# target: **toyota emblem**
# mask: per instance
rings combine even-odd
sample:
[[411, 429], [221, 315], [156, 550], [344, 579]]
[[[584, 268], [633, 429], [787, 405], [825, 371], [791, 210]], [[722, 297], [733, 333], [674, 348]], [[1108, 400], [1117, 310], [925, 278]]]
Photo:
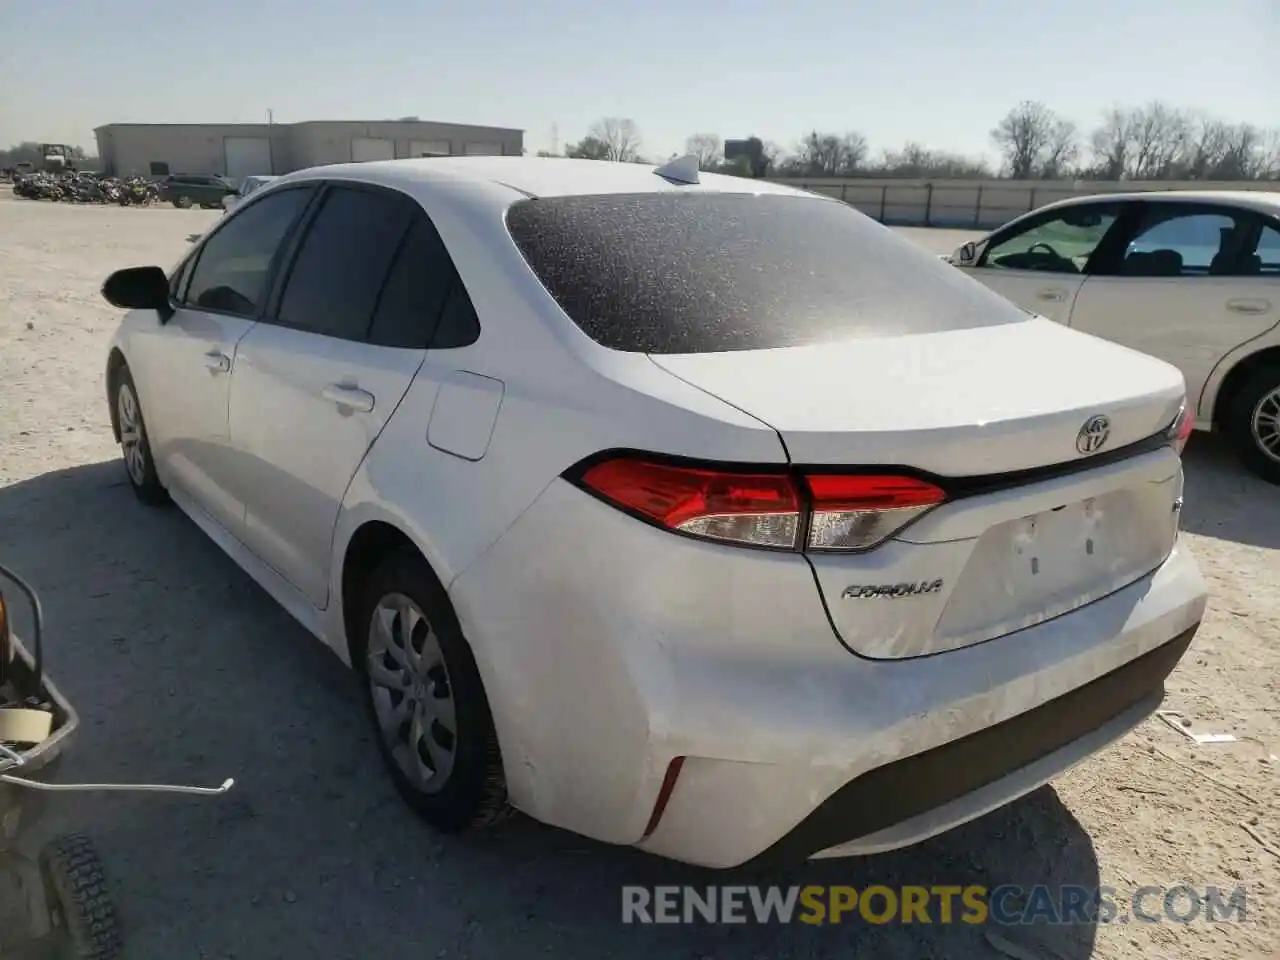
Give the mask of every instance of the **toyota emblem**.
[[1109, 439], [1110, 431], [1110, 423], [1109, 418], [1103, 415], [1095, 415], [1087, 420], [1079, 430], [1076, 441], [1076, 450], [1083, 455], [1093, 454], [1102, 448]]

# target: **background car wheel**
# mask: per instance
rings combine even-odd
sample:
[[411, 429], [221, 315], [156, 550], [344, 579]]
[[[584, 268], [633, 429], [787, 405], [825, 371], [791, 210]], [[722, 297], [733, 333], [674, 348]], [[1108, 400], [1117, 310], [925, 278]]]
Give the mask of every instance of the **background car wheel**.
[[55, 839], [40, 854], [40, 864], [56, 920], [66, 941], [66, 956], [80, 960], [115, 960], [122, 955], [122, 942], [115, 907], [110, 897], [102, 865], [92, 842], [84, 835], [70, 834]]
[[1280, 485], [1280, 366], [1265, 367], [1251, 374], [1235, 395], [1231, 409], [1228, 413], [1227, 433], [1239, 457], [1252, 472], [1268, 482]]
[[189, 197], [183, 196], [175, 198], [172, 202], [175, 207], [183, 209], [190, 208], [192, 205], [192, 201]]
[[505, 818], [509, 811], [500, 750], [481, 677], [445, 592], [427, 563], [413, 551], [394, 554], [376, 569], [364, 586], [356, 636], [351, 637], [353, 663], [362, 681], [366, 705], [384, 761], [399, 793], [413, 810], [435, 829], [448, 833], [489, 825]]
[[169, 501], [168, 493], [158, 479], [141, 408], [134, 383], [127, 367], [121, 367], [116, 375], [113, 403], [120, 435], [120, 445], [130, 485], [139, 499], [149, 505], [162, 505]]

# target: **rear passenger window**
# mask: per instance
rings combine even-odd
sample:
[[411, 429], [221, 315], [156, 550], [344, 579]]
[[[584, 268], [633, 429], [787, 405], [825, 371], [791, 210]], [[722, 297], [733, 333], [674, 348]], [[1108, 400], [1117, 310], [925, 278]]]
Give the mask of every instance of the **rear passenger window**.
[[381, 346], [423, 350], [429, 345], [455, 278], [452, 262], [441, 238], [424, 216], [417, 217], [399, 252], [378, 302], [369, 334], [369, 342]]
[[478, 339], [480, 331], [479, 320], [463, 282], [456, 276], [431, 344], [432, 349], [443, 349], [463, 347], [473, 343]]
[[360, 341], [366, 338], [380, 294], [397, 253], [413, 219], [415, 207], [411, 202], [394, 194], [374, 191], [339, 188], [330, 191], [304, 238], [283, 292], [277, 315], [279, 324], [327, 336]]

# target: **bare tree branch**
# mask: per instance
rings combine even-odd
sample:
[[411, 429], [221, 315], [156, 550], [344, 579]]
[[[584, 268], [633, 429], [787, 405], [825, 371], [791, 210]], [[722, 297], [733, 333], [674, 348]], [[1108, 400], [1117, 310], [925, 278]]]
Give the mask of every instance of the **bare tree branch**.
[[606, 155], [602, 159], [620, 162], [636, 162], [640, 159], [641, 137], [637, 126], [633, 120], [624, 118], [604, 118], [592, 124], [588, 131], [588, 138], [596, 140], [605, 146]]
[[705, 171], [718, 169], [724, 161], [723, 150], [723, 141], [718, 134], [708, 133], [700, 133], [689, 136], [685, 142], [685, 154], [691, 154], [697, 157], [699, 169]]
[[1005, 170], [1014, 179], [1026, 179], [1063, 176], [1078, 154], [1075, 125], [1056, 114], [1042, 103], [1031, 101], [1024, 101], [1012, 109], [991, 132], [992, 139], [1002, 153]]

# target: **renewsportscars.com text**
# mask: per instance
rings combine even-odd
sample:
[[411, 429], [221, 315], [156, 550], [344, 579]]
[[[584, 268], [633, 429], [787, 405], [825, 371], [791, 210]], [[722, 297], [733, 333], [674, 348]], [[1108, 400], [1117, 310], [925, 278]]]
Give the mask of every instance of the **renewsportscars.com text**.
[[669, 886], [627, 886], [622, 888], [622, 923], [663, 924], [723, 923], [789, 924], [795, 922], [818, 925], [860, 922], [874, 924], [1068, 924], [1242, 922], [1246, 917], [1246, 890], [1242, 887], [1141, 886], [1123, 897], [1112, 887], [1002, 885], [991, 888], [975, 885], [888, 886], [874, 885], [866, 887], [809, 885], [804, 887], [714, 886], [707, 887]]

